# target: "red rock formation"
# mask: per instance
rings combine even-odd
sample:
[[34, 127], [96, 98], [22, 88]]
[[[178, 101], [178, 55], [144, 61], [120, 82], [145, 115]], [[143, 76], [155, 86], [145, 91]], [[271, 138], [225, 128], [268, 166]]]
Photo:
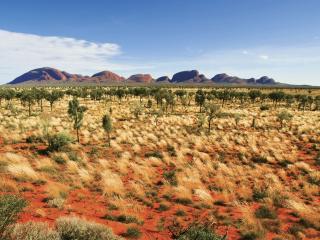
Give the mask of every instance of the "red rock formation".
[[151, 75], [149, 74], [137, 74], [133, 75], [128, 78], [128, 82], [146, 83], [150, 83], [153, 82], [153, 79]]
[[125, 78], [118, 75], [110, 71], [104, 71], [97, 73], [93, 75], [92, 74], [92, 79], [93, 78], [101, 82], [121, 82], [125, 80]]

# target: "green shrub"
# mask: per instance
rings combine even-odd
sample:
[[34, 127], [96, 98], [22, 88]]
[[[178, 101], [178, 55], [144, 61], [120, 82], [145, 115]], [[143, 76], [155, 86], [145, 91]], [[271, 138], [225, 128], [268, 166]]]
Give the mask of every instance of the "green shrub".
[[183, 205], [188, 205], [192, 204], [192, 200], [188, 198], [179, 198], [175, 199], [175, 202]]
[[267, 191], [265, 190], [258, 189], [254, 189], [253, 192], [253, 196], [252, 196], [255, 201], [258, 201], [263, 199], [267, 197], [268, 195], [267, 196]]
[[43, 138], [41, 136], [31, 135], [27, 137], [26, 140], [27, 143], [43, 143], [45, 142]]
[[60, 240], [60, 236], [59, 236], [58, 232], [54, 231], [49, 228], [47, 223], [37, 222], [28, 222], [24, 223], [20, 223], [15, 225], [10, 235], [12, 239], [17, 240]]
[[32, 184], [38, 186], [44, 185], [48, 182], [47, 181], [42, 179], [38, 179], [34, 181], [33, 180]]
[[62, 156], [58, 155], [54, 155], [53, 157], [52, 155], [52, 159], [58, 164], [65, 164], [66, 162], [66, 161]]
[[255, 216], [258, 218], [262, 218], [275, 219], [277, 217], [276, 213], [267, 207], [265, 206], [260, 206], [255, 212]]
[[224, 200], [217, 200], [213, 203], [216, 205], [221, 206], [226, 206], [226, 204]]
[[303, 230], [302, 226], [301, 226], [297, 224], [293, 224], [288, 230], [289, 233], [295, 236], [297, 236], [299, 232], [302, 232]]
[[153, 157], [161, 159], [163, 159], [163, 154], [161, 152], [157, 151], [151, 151], [153, 152], [149, 152], [145, 153], [145, 157]]
[[273, 204], [274, 206], [280, 208], [285, 206], [286, 202], [286, 201], [288, 198], [287, 196], [283, 195], [279, 192], [278, 191], [272, 196]]
[[247, 232], [241, 233], [241, 238], [239, 239], [244, 240], [255, 240], [259, 238], [259, 234], [256, 233], [251, 231], [252, 232]]
[[305, 218], [301, 218], [299, 221], [299, 225], [300, 224], [306, 228], [313, 228], [317, 230], [319, 230], [320, 228], [318, 227], [310, 221], [309, 220]]
[[176, 216], [182, 216], [180, 217], [185, 216], [186, 216], [186, 215], [185, 211], [181, 210], [177, 210], [175, 213]]
[[160, 204], [158, 208], [156, 209], [161, 212], [163, 211], [166, 211], [170, 209], [170, 207], [164, 204]]
[[120, 215], [117, 218], [118, 221], [124, 223], [139, 223], [139, 221], [136, 217], [127, 215], [122, 215], [124, 214]]
[[142, 233], [141, 232], [138, 228], [134, 227], [129, 227], [126, 232], [121, 235], [128, 238], [130, 238], [137, 239], [141, 237]]
[[67, 153], [68, 157], [71, 161], [79, 162], [80, 160], [76, 152], [72, 151]]
[[189, 229], [178, 237], [175, 239], [182, 240], [193, 240], [197, 239], [206, 240], [220, 240], [223, 238], [220, 236], [215, 234], [211, 229], [204, 227], [199, 226], [195, 226], [190, 228]]
[[167, 150], [170, 156], [174, 157], [177, 156], [176, 151], [174, 147], [170, 145], [168, 145], [167, 148]]
[[120, 222], [128, 224], [131, 223], [141, 224], [143, 223], [136, 218], [136, 217], [122, 214], [118, 216], [110, 215], [105, 215], [103, 218], [108, 220]]
[[261, 111], [265, 111], [270, 109], [271, 108], [267, 105], [261, 105], [260, 108]]
[[172, 171], [168, 171], [163, 173], [163, 177], [171, 184], [169, 185], [176, 186], [178, 185], [177, 177], [176, 179], [176, 174], [175, 170], [170, 170]]
[[100, 224], [83, 220], [79, 218], [75, 217], [61, 217], [56, 220], [56, 227], [59, 234], [62, 240], [117, 240], [122, 239], [114, 235], [112, 231], [108, 228]]
[[51, 151], [60, 151], [69, 144], [70, 144], [72, 140], [71, 137], [64, 133], [57, 133], [59, 134], [55, 134], [48, 137], [48, 150]]
[[268, 162], [266, 158], [267, 157], [259, 156], [253, 156], [251, 160], [255, 163], [267, 163]]
[[0, 196], [0, 239], [4, 239], [8, 232], [9, 227], [17, 221], [18, 215], [27, 204], [25, 200], [24, 199], [14, 195], [4, 195]]
[[281, 162], [280, 160], [278, 164], [282, 167], [286, 167], [290, 164], [292, 164], [290, 161], [286, 160], [282, 160]]
[[108, 210], [112, 211], [113, 210], [118, 210], [119, 209], [116, 205], [112, 204], [110, 204], [109, 203]]

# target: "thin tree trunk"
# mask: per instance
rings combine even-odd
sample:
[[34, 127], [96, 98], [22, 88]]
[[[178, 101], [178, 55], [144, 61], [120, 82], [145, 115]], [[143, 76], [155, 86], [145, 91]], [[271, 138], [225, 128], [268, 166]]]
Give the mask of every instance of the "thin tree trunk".
[[77, 135], [77, 140], [79, 144], [80, 142], [79, 133], [79, 129], [77, 127], [76, 131]]
[[29, 113], [29, 118], [31, 115], [31, 103], [29, 101], [28, 107], [29, 111], [28, 109]]

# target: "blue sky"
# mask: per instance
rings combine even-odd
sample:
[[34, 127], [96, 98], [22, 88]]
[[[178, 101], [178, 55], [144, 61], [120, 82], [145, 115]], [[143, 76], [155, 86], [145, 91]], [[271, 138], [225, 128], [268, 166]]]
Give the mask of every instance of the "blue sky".
[[222, 72], [243, 77], [259, 77], [266, 74], [281, 82], [320, 85], [320, 13], [320, 1], [314, 0], [200, 0], [163, 0], [159, 1], [145, 0], [119, 0], [109, 1], [105, 0], [79, 1], [71, 0], [67, 1], [57, 0], [53, 1], [35, 0], [24, 1], [2, 0], [0, 4], [0, 82], [4, 83], [31, 69], [44, 66], [50, 66], [71, 72], [90, 75], [101, 70], [112, 70], [124, 76], [136, 73], [150, 73], [155, 77], [172, 74], [178, 71], [196, 69], [210, 77]]

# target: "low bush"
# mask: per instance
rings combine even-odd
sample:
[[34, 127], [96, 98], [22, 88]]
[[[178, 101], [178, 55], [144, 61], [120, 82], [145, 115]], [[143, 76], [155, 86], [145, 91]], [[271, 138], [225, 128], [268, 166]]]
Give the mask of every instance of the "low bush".
[[62, 240], [116, 240], [120, 240], [121, 238], [114, 235], [112, 231], [108, 228], [102, 225], [97, 223], [91, 222], [75, 217], [61, 217], [56, 220], [56, 227], [59, 234]]
[[5, 239], [5, 238], [8, 233], [10, 226], [15, 223], [18, 217], [18, 214], [22, 211], [25, 206], [26, 208], [27, 202], [23, 198], [13, 195], [4, 195], [0, 196], [0, 239]]
[[224, 200], [217, 200], [213, 203], [216, 205], [221, 206], [226, 206], [226, 204]]
[[51, 198], [48, 202], [48, 206], [54, 208], [63, 209], [64, 207], [65, 199], [64, 199], [60, 197], [52, 199]]
[[163, 173], [163, 177], [171, 184], [169, 185], [176, 186], [178, 185], [178, 183], [175, 170], [170, 170], [172, 171], [168, 171]]
[[171, 145], [168, 145], [167, 148], [167, 150], [170, 156], [174, 157], [177, 156], [175, 148]]
[[288, 230], [289, 233], [295, 236], [297, 236], [299, 232], [302, 232], [303, 231], [303, 227], [297, 224], [293, 224]]
[[40, 222], [28, 222], [24, 223], [20, 223], [15, 225], [10, 236], [12, 239], [17, 240], [60, 240], [60, 236], [59, 236], [58, 232], [55, 231], [49, 228], [48, 224]]
[[48, 151], [60, 151], [69, 144], [70, 144], [72, 140], [70, 136], [64, 133], [56, 133], [58, 134], [50, 135], [48, 138]]
[[196, 239], [207, 240], [220, 240], [224, 239], [220, 236], [215, 234], [211, 229], [204, 227], [199, 226], [195, 226], [190, 228], [185, 232], [183, 233], [175, 239], [182, 240], [192, 240]]
[[27, 143], [43, 143], [45, 142], [43, 138], [41, 136], [31, 135], [27, 137], [26, 140]]
[[253, 156], [251, 160], [255, 163], [267, 163], [268, 162], [266, 158], [267, 157], [259, 156]]
[[161, 212], [163, 211], [166, 211], [170, 209], [170, 207], [165, 204], [160, 204], [158, 208], [156, 209]]
[[183, 205], [188, 205], [192, 204], [192, 200], [188, 198], [179, 198], [175, 199], [175, 202]]
[[125, 223], [127, 224], [132, 223], [140, 224], [143, 223], [136, 218], [137, 217], [122, 214], [118, 216], [110, 215], [105, 215], [103, 218], [107, 220], [115, 221]]
[[69, 160], [73, 161], [78, 162], [80, 161], [79, 157], [77, 153], [73, 151], [71, 151], [67, 153]]
[[186, 215], [185, 211], [181, 210], [177, 210], [175, 213], [176, 216], [181, 216], [179, 217], [185, 216], [186, 216]]
[[260, 206], [255, 212], [255, 216], [258, 218], [262, 218], [275, 219], [277, 217], [276, 213], [267, 207], [265, 206]]
[[151, 151], [153, 152], [149, 152], [145, 153], [145, 157], [153, 157], [161, 159], [163, 159], [163, 154], [161, 152], [157, 151]]
[[141, 232], [138, 228], [134, 227], [129, 227], [126, 232], [121, 235], [124, 236], [124, 237], [132, 239], [133, 237], [133, 239], [137, 239], [141, 237], [142, 233]]
[[244, 240], [254, 240], [259, 239], [259, 234], [258, 234], [255, 232], [249, 231], [251, 232], [245, 232], [241, 233], [241, 238], [239, 239]]
[[253, 195], [252, 196], [253, 200], [258, 201], [259, 201], [267, 197], [268, 195], [266, 190], [259, 189], [255, 188], [253, 191]]
[[54, 155], [53, 157], [52, 155], [52, 159], [58, 164], [65, 164], [66, 162], [66, 161], [62, 156], [58, 155]]
[[271, 108], [267, 105], [261, 105], [260, 108], [261, 111], [265, 111], [270, 109]]

